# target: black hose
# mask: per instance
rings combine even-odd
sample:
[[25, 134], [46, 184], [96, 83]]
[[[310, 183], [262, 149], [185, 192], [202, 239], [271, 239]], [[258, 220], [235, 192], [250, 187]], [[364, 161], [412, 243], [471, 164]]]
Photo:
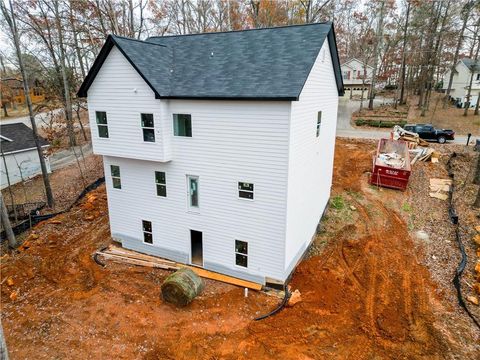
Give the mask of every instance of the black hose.
[[461, 284], [461, 277], [467, 264], [467, 256], [461, 238], [459, 229], [458, 216], [456, 213], [453, 202], [454, 184], [454, 174], [451, 168], [451, 160], [458, 155], [454, 152], [450, 157], [447, 163], [447, 167], [448, 173], [452, 180], [452, 184], [449, 193], [449, 214], [452, 222], [455, 226], [455, 233], [456, 239], [459, 249], [461, 253], [461, 260], [457, 267], [455, 275], [453, 279], [453, 283], [455, 287], [457, 292], [457, 296], [459, 304], [480, 330], [480, 323], [469, 310], [464, 300], [462, 295]]
[[284, 291], [285, 295], [283, 300], [282, 301], [279, 306], [272, 311], [264, 315], [258, 317], [253, 320], [257, 321], [262, 320], [271, 316], [277, 313], [283, 309], [287, 303], [290, 297], [290, 293], [289, 293], [287, 284], [285, 284], [284, 287]]
[[[102, 263], [98, 258], [98, 252], [95, 252], [93, 256], [93, 260], [99, 265], [103, 267], [106, 267], [106, 264]], [[98, 251], [102, 252], [108, 248], [108, 246], [106, 246], [102, 248]]]

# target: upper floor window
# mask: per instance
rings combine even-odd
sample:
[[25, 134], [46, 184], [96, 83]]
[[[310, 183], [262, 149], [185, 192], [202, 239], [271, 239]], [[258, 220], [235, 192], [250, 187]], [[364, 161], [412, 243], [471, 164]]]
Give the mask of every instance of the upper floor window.
[[104, 138], [108, 138], [109, 136], [108, 131], [107, 116], [106, 112], [98, 111], [96, 111], [96, 121], [98, 129], [98, 133], [99, 137]]
[[189, 114], [173, 114], [174, 128], [174, 136], [192, 137], [192, 132], [191, 115]]
[[252, 183], [238, 182], [239, 197], [242, 198], [254, 200], [254, 184]]
[[120, 189], [122, 189], [121, 188], [120, 167], [116, 165], [110, 165], [111, 173], [113, 188]]
[[480, 80], [480, 73], [478, 73], [476, 79], [476, 80]]
[[317, 118], [316, 133], [316, 137], [319, 137], [320, 133], [321, 124], [322, 112], [323, 111], [319, 111], [317, 114]]
[[153, 240], [152, 223], [151, 221], [143, 220], [142, 221], [142, 227], [144, 239], [144, 243], [153, 244]]
[[143, 114], [142, 112], [141, 117], [141, 123], [143, 134], [143, 140], [146, 142], [155, 142], [155, 136], [154, 121], [153, 114]]
[[155, 180], [157, 191], [157, 195], [160, 196], [165, 197], [167, 196], [166, 183], [166, 177], [165, 172], [155, 171]]

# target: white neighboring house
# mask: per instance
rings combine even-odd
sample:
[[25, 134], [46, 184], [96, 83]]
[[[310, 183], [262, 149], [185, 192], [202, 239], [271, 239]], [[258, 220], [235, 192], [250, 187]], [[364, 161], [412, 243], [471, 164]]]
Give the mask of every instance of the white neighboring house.
[[352, 58], [342, 64], [341, 65], [341, 69], [345, 92], [351, 96], [354, 95], [361, 95], [362, 91], [362, 86], [364, 91], [364, 97], [367, 97], [370, 89], [373, 70], [373, 67], [355, 58]]
[[148, 38], [145, 42], [110, 35], [78, 93], [82, 98], [87, 96], [94, 152], [103, 155], [107, 187], [111, 236], [127, 248], [263, 284], [285, 282], [311, 242], [329, 199], [332, 179], [338, 96], [344, 94], [333, 26], [329, 23], [263, 29]]
[[[10, 124], [0, 125], [0, 136], [1, 162], [0, 166], [1, 172], [1, 189], [7, 187], [9, 182], [11, 185], [35, 176], [41, 173], [41, 169], [38, 154], [31, 129], [23, 123], [14, 123]], [[40, 142], [43, 149], [47, 148], [49, 145], [46, 140], [40, 138]], [[48, 172], [51, 172], [48, 156], [45, 155], [46, 163]]]
[[[468, 89], [470, 85], [470, 79], [473, 71], [473, 77], [470, 102], [470, 107], [475, 107], [479, 97], [480, 91], [480, 60], [475, 61], [468, 58], [463, 58], [456, 63], [450, 94], [450, 98], [457, 104], [462, 107], [465, 107], [467, 101]], [[443, 80], [443, 87], [446, 92], [448, 86], [451, 72], [450, 70], [445, 73]]]

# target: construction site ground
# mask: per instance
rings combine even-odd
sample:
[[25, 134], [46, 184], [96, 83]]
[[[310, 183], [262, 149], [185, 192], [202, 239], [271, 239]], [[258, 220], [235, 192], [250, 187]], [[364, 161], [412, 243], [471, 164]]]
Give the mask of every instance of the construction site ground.
[[[460, 258], [448, 214], [448, 202], [428, 197], [428, 182], [431, 177], [448, 177], [445, 168], [449, 153], [455, 150], [461, 152], [455, 165], [457, 179], [469, 178], [476, 154], [459, 146], [444, 146], [440, 151], [444, 154], [437, 163], [415, 163], [409, 188], [406, 193], [369, 186], [367, 180], [375, 150], [375, 142], [337, 139], [333, 186], [330, 205], [309, 253], [294, 272], [290, 285], [301, 292], [301, 301], [262, 321], [252, 319], [273, 310], [282, 299], [253, 290], [244, 298], [244, 289], [206, 279], [205, 291], [186, 308], [176, 308], [163, 302], [160, 296], [160, 285], [169, 272], [164, 270], [110, 263], [104, 268], [92, 261], [94, 251], [110, 243], [107, 202], [104, 185], [95, 190], [68, 213], [38, 225], [27, 237], [20, 252], [2, 256], [1, 264], [1, 303], [2, 322], [11, 359], [341, 359], [478, 359], [480, 352], [480, 331], [459, 306], [451, 281]], [[471, 237], [479, 218], [469, 205], [476, 188], [465, 184], [457, 204], [469, 260], [463, 285], [465, 295], [473, 294], [475, 249]], [[480, 317], [478, 306], [468, 304], [475, 316]], [[423, 230], [428, 236], [416, 237], [418, 230]]]

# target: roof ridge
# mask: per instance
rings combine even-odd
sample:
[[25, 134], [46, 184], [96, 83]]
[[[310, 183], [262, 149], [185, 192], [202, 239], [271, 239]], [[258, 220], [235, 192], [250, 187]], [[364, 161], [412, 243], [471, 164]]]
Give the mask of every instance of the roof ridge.
[[160, 36], [151, 36], [146, 39], [155, 39], [175, 37], [193, 36], [202, 35], [226, 34], [231, 33], [236, 33], [252, 31], [270, 30], [286, 28], [299, 27], [309, 26], [313, 25], [317, 25], [334, 24], [330, 21], [324, 21], [326, 22], [321, 22], [302, 24], [297, 24], [277, 26], [260, 28], [246, 29], [237, 30], [223, 31], [206, 32], [200, 33], [180, 34], [176, 34]]
[[148, 40], [143, 40], [131, 38], [117, 35], [113, 34], [108, 35], [111, 36], [113, 39], [118, 38], [125, 40], [128, 40], [142, 43], [143, 44], [147, 44], [159, 46], [168, 48], [167, 47], [169, 46], [165, 45], [151, 42], [146, 41]]

